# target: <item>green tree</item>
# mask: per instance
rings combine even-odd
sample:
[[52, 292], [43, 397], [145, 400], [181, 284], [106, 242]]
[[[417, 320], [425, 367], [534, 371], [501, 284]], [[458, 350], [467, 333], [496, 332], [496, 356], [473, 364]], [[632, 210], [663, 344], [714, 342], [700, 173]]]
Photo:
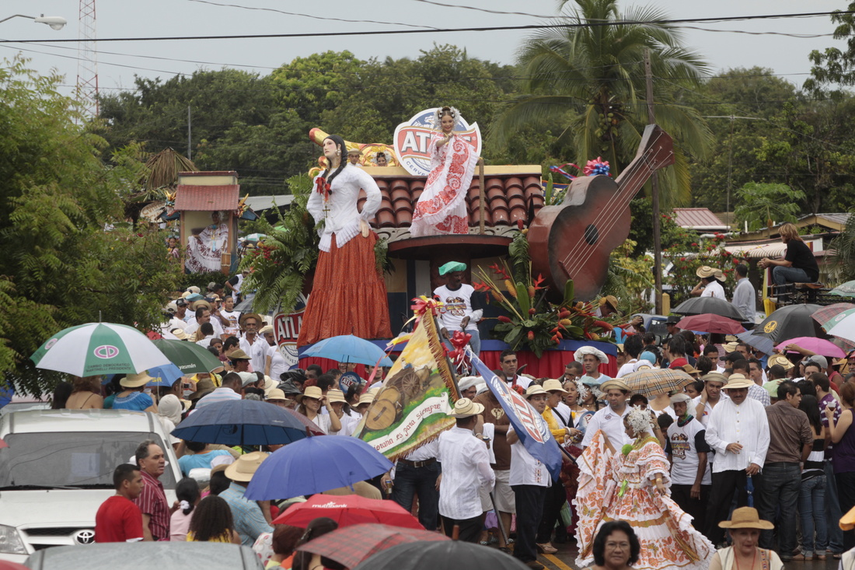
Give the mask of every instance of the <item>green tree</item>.
[[748, 231], [758, 230], [774, 223], [793, 222], [797, 220], [800, 209], [799, 203], [805, 198], [804, 192], [792, 189], [784, 184], [768, 184], [749, 182], [737, 191], [737, 197], [739, 204], [735, 210], [735, 214], [738, 228], [743, 228], [747, 222]]
[[[679, 103], [674, 97], [675, 88], [681, 85], [698, 86], [708, 66], [695, 54], [681, 47], [678, 32], [672, 27], [662, 24], [639, 24], [635, 25], [602, 25], [571, 27], [553, 27], [538, 33], [523, 46], [520, 58], [520, 72], [523, 77], [523, 94], [512, 101], [494, 126], [492, 133], [499, 143], [509, 140], [519, 128], [531, 122], [546, 120], [561, 127], [568, 140], [572, 140], [578, 164], [600, 155], [609, 162], [615, 175], [634, 158], [647, 118], [643, 57], [645, 49], [649, 49], [653, 76], [657, 121], [675, 140], [676, 167], [662, 171], [663, 200], [665, 207], [685, 204], [690, 198], [690, 183], [686, 152], [703, 158], [711, 145], [711, 133], [697, 110]], [[617, 0], [578, 0], [579, 8], [568, 12], [557, 20], [562, 24], [581, 24], [623, 21], [653, 21], [665, 19], [664, 14], [652, 8], [631, 9], [622, 15], [618, 10]]]
[[835, 259], [840, 283], [855, 279], [855, 212], [850, 212], [845, 228], [830, 244], [830, 248], [835, 250], [837, 254]]
[[[832, 23], [837, 24], [833, 36], [835, 40], [846, 40], [846, 48], [829, 47], [822, 51], [814, 50], [810, 53], [809, 58], [813, 65], [811, 69], [811, 77], [805, 81], [804, 86], [806, 90], [817, 96], [822, 96], [830, 94], [834, 97], [840, 96], [845, 93], [836, 86], [849, 86], [855, 84], [855, 13], [855, 2], [850, 2], [845, 12], [838, 10], [831, 16]], [[830, 92], [826, 90], [831, 86], [835, 86]]]
[[106, 142], [74, 124], [78, 116], [73, 101], [56, 92], [61, 76], [40, 76], [27, 68], [25, 60], [17, 59], [0, 68], [0, 124], [4, 124], [4, 136], [0, 138], [0, 235], [6, 254], [0, 258], [0, 374], [0, 386], [14, 378], [18, 386], [33, 393], [48, 389], [57, 375], [35, 370], [27, 359], [50, 335], [66, 327], [100, 320], [138, 326], [142, 331], [157, 325], [162, 319], [161, 311], [180, 274], [180, 268], [166, 259], [163, 232], [124, 228], [106, 232], [104, 226], [123, 219], [123, 195], [132, 192], [144, 166], [126, 153], [117, 153], [112, 167], [104, 165], [98, 157]]

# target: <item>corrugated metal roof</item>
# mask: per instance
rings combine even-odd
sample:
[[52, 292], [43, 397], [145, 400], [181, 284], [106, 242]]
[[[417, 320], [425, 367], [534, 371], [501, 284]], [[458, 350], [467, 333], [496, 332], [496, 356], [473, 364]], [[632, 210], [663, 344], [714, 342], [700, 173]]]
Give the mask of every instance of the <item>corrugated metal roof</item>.
[[[786, 254], [787, 245], [780, 241], [776, 240], [771, 242], [755, 244], [733, 245], [725, 246], [724, 249], [730, 253], [750, 258], [776, 258], [781, 257]], [[816, 239], [814, 240], [808, 239], [805, 241], [814, 252], [815, 257], [824, 255], [822, 248], [822, 239]]]
[[175, 211], [232, 211], [238, 209], [240, 185], [207, 186], [193, 185], [178, 185], [176, 191]]
[[257, 212], [276, 207], [280, 207], [289, 205], [294, 201], [294, 196], [289, 194], [290, 195], [277, 195], [255, 196], [250, 196], [246, 201], [246, 205], [252, 210]]
[[837, 224], [844, 225], [846, 224], [850, 216], [850, 213], [818, 213], [816, 217], [820, 217]]
[[723, 231], [729, 229], [727, 225], [720, 220], [712, 211], [707, 208], [675, 208], [673, 211], [675, 216], [677, 225], [686, 228], [705, 230], [714, 230], [719, 229]]

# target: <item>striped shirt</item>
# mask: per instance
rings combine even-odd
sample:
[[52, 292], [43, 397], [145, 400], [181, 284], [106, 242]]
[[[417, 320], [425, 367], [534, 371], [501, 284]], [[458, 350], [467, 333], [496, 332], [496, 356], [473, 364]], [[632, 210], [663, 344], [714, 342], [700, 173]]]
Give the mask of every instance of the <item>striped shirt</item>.
[[159, 480], [145, 471], [141, 470], [144, 487], [139, 497], [134, 501], [143, 515], [150, 515], [149, 529], [154, 541], [168, 541], [170, 537], [170, 511], [163, 485]]
[[259, 535], [265, 532], [273, 533], [273, 528], [268, 524], [257, 502], [249, 500], [244, 497], [245, 487], [233, 481], [228, 488], [218, 496], [223, 499], [229, 504], [234, 520], [235, 529], [240, 536], [242, 544], [251, 547], [255, 542]]
[[232, 389], [227, 387], [221, 387], [216, 389], [212, 392], [204, 396], [197, 402], [196, 407], [197, 410], [214, 403], [218, 402], [234, 400], [240, 400], [241, 396]]

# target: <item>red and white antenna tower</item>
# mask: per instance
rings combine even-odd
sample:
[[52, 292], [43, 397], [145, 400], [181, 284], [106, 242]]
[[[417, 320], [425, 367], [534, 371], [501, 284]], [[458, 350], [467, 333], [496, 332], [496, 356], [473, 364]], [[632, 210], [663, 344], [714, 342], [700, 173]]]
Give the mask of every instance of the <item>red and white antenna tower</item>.
[[78, 53], [77, 96], [85, 112], [94, 118], [99, 115], [98, 92], [97, 55], [96, 44], [96, 0], [80, 0], [79, 6]]

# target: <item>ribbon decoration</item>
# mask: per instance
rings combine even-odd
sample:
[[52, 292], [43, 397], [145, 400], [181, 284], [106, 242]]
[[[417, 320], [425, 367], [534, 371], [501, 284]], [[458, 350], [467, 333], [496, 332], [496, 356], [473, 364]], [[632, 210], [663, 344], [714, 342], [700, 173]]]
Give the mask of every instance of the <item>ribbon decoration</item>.
[[597, 157], [597, 159], [588, 161], [584, 169], [584, 174], [588, 176], [603, 175], [610, 176], [610, 167], [608, 161], [603, 161], [601, 157]]
[[471, 334], [466, 333], [461, 330], [456, 330], [451, 337], [450, 342], [454, 349], [447, 354], [452, 363], [458, 371], [459, 371], [469, 363], [466, 355], [466, 348], [471, 338]]
[[324, 177], [317, 177], [316, 182], [315, 191], [323, 195], [325, 201], [329, 199], [329, 195], [332, 193], [330, 185]]
[[570, 180], [573, 180], [577, 177], [570, 174], [563, 169], [569, 165], [575, 168], [580, 171], [582, 170], [574, 163], [566, 163], [559, 166], [553, 166], [549, 167], [549, 170], [554, 173], [563, 175]]

